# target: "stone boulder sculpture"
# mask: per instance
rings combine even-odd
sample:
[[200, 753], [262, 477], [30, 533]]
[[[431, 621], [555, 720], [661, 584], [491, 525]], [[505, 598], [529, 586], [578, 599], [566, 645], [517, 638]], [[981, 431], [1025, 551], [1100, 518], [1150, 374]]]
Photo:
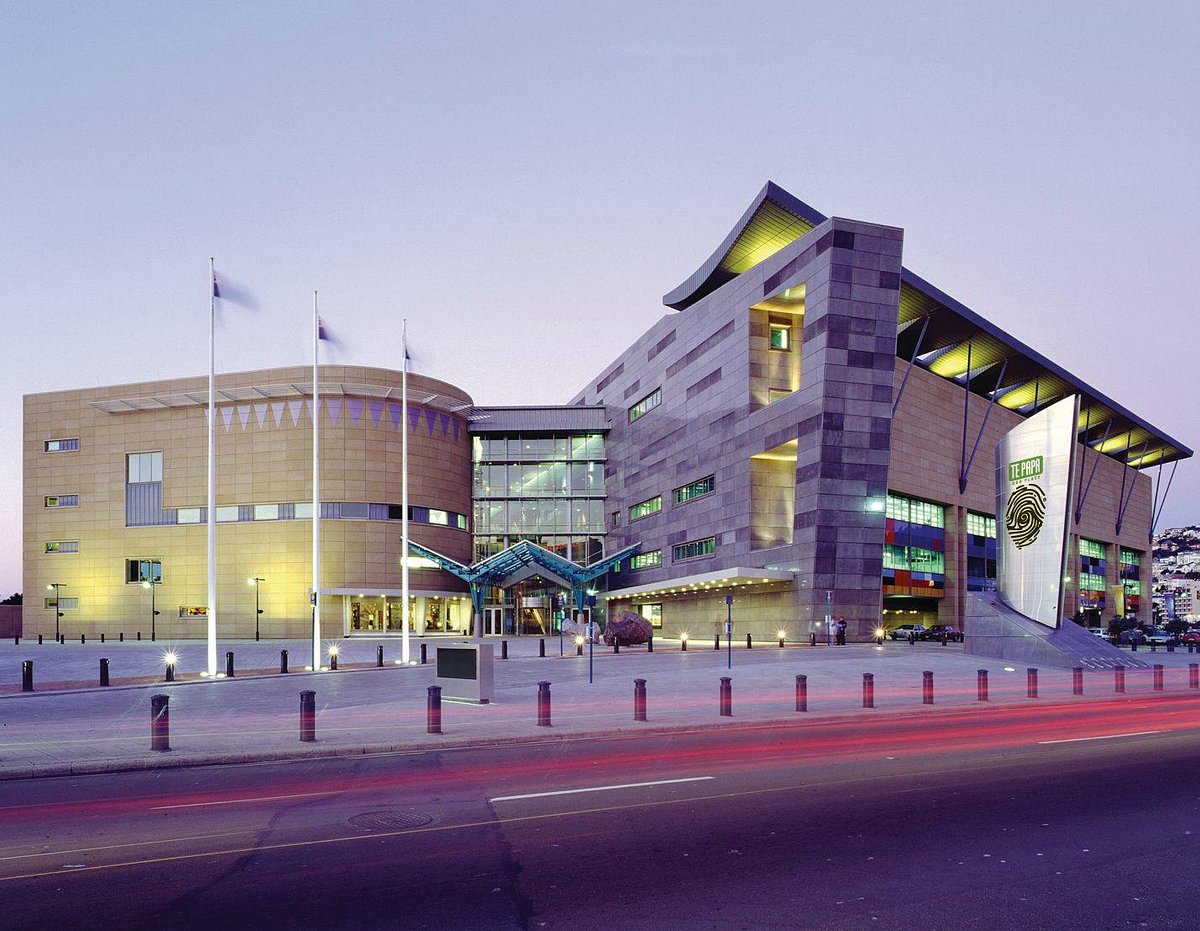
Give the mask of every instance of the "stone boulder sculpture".
[[604, 643], [611, 646], [618, 642], [622, 645], [629, 645], [640, 644], [649, 642], [652, 636], [652, 629], [648, 620], [637, 613], [626, 610], [619, 610], [609, 618], [604, 631]]

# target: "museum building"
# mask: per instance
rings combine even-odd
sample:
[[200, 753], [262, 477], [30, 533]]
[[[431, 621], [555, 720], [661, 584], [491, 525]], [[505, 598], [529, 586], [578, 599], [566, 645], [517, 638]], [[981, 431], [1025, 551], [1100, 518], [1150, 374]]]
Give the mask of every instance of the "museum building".
[[[400, 403], [401, 372], [361, 366], [321, 366], [320, 407], [314, 411], [311, 369], [301, 367], [222, 375], [217, 380], [218, 619], [223, 637], [302, 637], [310, 632], [313, 416], [321, 418], [322, 613], [330, 637], [400, 633], [401, 438], [409, 436], [410, 630], [422, 634], [554, 633], [592, 591], [600, 613], [625, 608], [643, 614], [663, 636], [711, 637], [731, 612], [739, 631], [765, 638], [827, 636], [829, 617], [846, 618], [852, 638], [867, 639], [881, 622], [963, 623], [968, 592], [994, 588], [996, 552], [994, 450], [1000, 437], [1024, 418], [1071, 394], [1080, 396], [1079, 441], [1068, 563], [1066, 613], [1100, 620], [1148, 611], [1150, 533], [1166, 492], [1151, 479], [1192, 451], [903, 267], [901, 229], [823, 215], [769, 182], [709, 258], [663, 301], [671, 309], [562, 407], [483, 407], [452, 384], [410, 374], [407, 419]], [[24, 417], [25, 633], [149, 634], [176, 639], [205, 636], [207, 378], [195, 378], [26, 395]]]

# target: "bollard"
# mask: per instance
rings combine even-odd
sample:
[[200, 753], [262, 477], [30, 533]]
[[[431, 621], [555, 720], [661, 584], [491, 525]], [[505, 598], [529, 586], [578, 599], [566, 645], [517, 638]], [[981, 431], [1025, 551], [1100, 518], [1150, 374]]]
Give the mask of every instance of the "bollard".
[[151, 697], [151, 751], [169, 751], [169, 696], [160, 694]]
[[634, 679], [634, 721], [647, 721], [647, 704], [646, 679]]
[[620, 647], [619, 640], [614, 636], [613, 650], [614, 654], [620, 654]]
[[1150, 648], [1152, 653], [1156, 653], [1157, 651], [1157, 644], [1152, 641], [1150, 644]]
[[315, 742], [316, 738], [315, 734], [316, 726], [315, 691], [307, 690], [300, 692], [300, 742]]
[[1084, 694], [1083, 683], [1083, 667], [1074, 667], [1072, 670], [1072, 681], [1073, 695], [1079, 696]]
[[1027, 670], [1027, 698], [1036, 699], [1038, 696], [1038, 672], [1037, 668], [1029, 667]]
[[810, 634], [810, 646], [815, 647], [817, 644], [816, 636], [815, 632]]
[[538, 685], [537, 708], [538, 717], [537, 726], [551, 726], [551, 694], [550, 689], [551, 683], [547, 681], [539, 681]]
[[102, 632], [100, 635], [100, 641], [103, 645], [106, 641], [106, 637], [105, 633]]
[[140, 630], [136, 632], [136, 637], [137, 641], [141, 642], [141, 634]]
[[1130, 639], [1131, 652], [1138, 652], [1138, 644], [1136, 640]]
[[41, 645], [43, 644], [43, 635], [39, 633], [38, 638], [38, 644]]
[[647, 643], [648, 648], [647, 653], [654, 653], [654, 648], [653, 633], [651, 633]]
[[338, 653], [331, 651], [329, 655], [329, 667], [330, 671], [338, 671]]
[[123, 631], [119, 633], [119, 642], [124, 642], [124, 635]]
[[15, 645], [19, 646], [20, 642], [20, 638], [19, 635], [15, 635], [14, 638], [14, 645]]
[[30, 692], [34, 691], [33, 678], [33, 660], [22, 661], [22, 692]]
[[1189, 688], [1194, 689], [1200, 689], [1200, 664], [1194, 663], [1189, 663]]
[[546, 654], [545, 641], [545, 637], [539, 639], [539, 657], [544, 658]]
[[105, 687], [110, 686], [110, 681], [109, 658], [100, 658], [99, 681], [100, 686]]
[[577, 651], [576, 655], [582, 657], [583, 655], [583, 642], [581, 637], [577, 643]]
[[442, 726], [441, 686], [427, 686], [427, 734], [442, 734]]
[[65, 639], [66, 635], [64, 634], [60, 634], [59, 637], [59, 642], [61, 645], [65, 645]]
[[508, 647], [507, 640], [501, 640], [501, 654], [500, 658], [503, 660], [508, 660]]
[[720, 677], [719, 696], [719, 716], [732, 716], [731, 677]]
[[225, 673], [227, 677], [231, 678], [235, 676], [234, 669], [234, 654], [231, 650], [225, 653], [226, 659], [226, 669]]
[[945, 632], [942, 632], [940, 636], [940, 642], [943, 647], [948, 645], [948, 638]]
[[782, 634], [778, 639], [778, 646], [781, 650], [785, 648], [785, 638]]
[[930, 705], [934, 703], [933, 688], [933, 681], [934, 675], [933, 671], [924, 671], [922, 685], [922, 704]]
[[753, 649], [752, 634], [748, 632], [746, 636], [746, 643], [747, 649]]
[[80, 639], [81, 641], [81, 645], [85, 645], [86, 643], [86, 635], [82, 634], [81, 635]]
[[289, 672], [288, 663], [288, 650], [285, 649], [280, 651], [280, 666], [279, 670], [281, 674], [285, 674]]
[[1175, 653], [1175, 644], [1172, 642], [1167, 642], [1166, 649], [1168, 653]]
[[719, 652], [720, 648], [720, 636], [718, 633], [714, 638], [714, 650]]
[[863, 673], [862, 692], [862, 708], [874, 708], [874, 685], [872, 673]]
[[1121, 665], [1114, 666], [1114, 693], [1125, 693], [1126, 689], [1125, 676], [1125, 667]]
[[977, 701], [985, 702], [989, 700], [988, 669], [977, 669]]
[[681, 637], [681, 652], [687, 652], [688, 648], [688, 641], [687, 637]]
[[1162, 664], [1155, 664], [1153, 667], [1153, 691], [1163, 691], [1164, 687], [1164, 668]]
[[427, 643], [421, 643], [420, 648], [420, 664], [425, 665], [428, 663], [427, 650]]
[[1188, 652], [1189, 654], [1194, 652], [1194, 648], [1195, 644], [1191, 642], [1190, 641], [1187, 645]]
[[165, 674], [164, 681], [169, 682], [175, 682], [175, 663], [167, 662], [165, 668]]
[[802, 674], [797, 674], [795, 678], [795, 710], [798, 712], [807, 712], [807, 676]]
[[[382, 668], [384, 665], [384, 649], [382, 645], [378, 645], [377, 648], [376, 664], [377, 668]], [[424, 648], [425, 644], [421, 644], [422, 648]]]

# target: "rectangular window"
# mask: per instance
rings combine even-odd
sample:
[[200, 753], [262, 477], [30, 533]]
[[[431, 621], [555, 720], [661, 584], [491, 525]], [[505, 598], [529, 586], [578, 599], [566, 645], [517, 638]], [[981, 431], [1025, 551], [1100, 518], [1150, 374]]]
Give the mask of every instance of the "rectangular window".
[[692, 541], [677, 545], [673, 549], [673, 561], [680, 561], [707, 556], [714, 554], [716, 545], [715, 537], [710, 537], [702, 540]]
[[1097, 559], [1105, 559], [1106, 555], [1106, 545], [1102, 543], [1081, 537], [1079, 540], [1079, 555], [1082, 557], [1089, 557]]
[[449, 516], [448, 511], [436, 509], [429, 509], [428, 515], [428, 522], [432, 524], [445, 526], [449, 526]]
[[189, 606], [179, 606], [179, 618], [202, 618], [207, 616], [207, 610], [206, 606], [200, 606], [193, 605]]
[[628, 409], [628, 422], [632, 423], [640, 418], [649, 411], [658, 406], [661, 402], [661, 389], [657, 387], [654, 391], [644, 397]]
[[162, 582], [162, 564], [160, 560], [146, 558], [142, 559], [126, 559], [126, 584], [135, 584], [147, 581], [158, 583]]
[[197, 524], [202, 522], [202, 508], [179, 508], [177, 511], [177, 524]]
[[45, 543], [45, 553], [49, 554], [68, 553], [79, 553], [79, 541], [53, 541]]
[[674, 504], [679, 505], [689, 501], [712, 493], [715, 488], [715, 478], [713, 474], [673, 490]]
[[968, 511], [967, 516], [967, 531], [968, 535], [996, 539], [996, 518]]
[[76, 494], [68, 495], [44, 496], [44, 507], [49, 508], [67, 508], [78, 507], [79, 503], [79, 496]]
[[127, 453], [127, 482], [131, 484], [135, 483], [162, 482], [162, 472], [163, 456], [162, 452]]
[[[78, 597], [72, 596], [64, 596], [60, 599], [62, 611], [77, 610], [79, 606], [79, 601]], [[56, 607], [56, 599], [52, 596], [44, 599], [44, 607], [47, 609], [52, 609]]]
[[940, 505], [889, 493], [886, 508], [886, 517], [891, 519], [905, 521], [919, 525], [937, 528], [944, 528], [944, 521], [945, 509]]
[[639, 614], [649, 622], [652, 629], [662, 629], [662, 603], [647, 603], [639, 605]]
[[231, 506], [217, 506], [215, 516], [217, 522], [237, 522], [239, 518], [239, 509], [236, 504]]
[[265, 520], [275, 520], [279, 519], [279, 506], [276, 504], [259, 504], [253, 506], [254, 521]]
[[311, 520], [313, 516], [312, 502], [301, 502], [293, 504], [293, 514], [295, 519], [302, 519]]
[[77, 451], [80, 447], [78, 438], [63, 438], [44, 441], [44, 452]]
[[769, 325], [769, 342], [771, 350], [788, 351], [791, 347], [791, 326], [788, 324], [771, 322]]
[[768, 388], [768, 404], [773, 404], [787, 397], [792, 393], [790, 389], [782, 388]]
[[611, 513], [611, 524], [614, 529], [621, 527], [621, 511], [615, 511]]
[[629, 508], [629, 518], [630, 522], [640, 519], [659, 512], [662, 507], [662, 501], [661, 496], [656, 496], [652, 498], [634, 505]]
[[638, 570], [662, 566], [662, 551], [660, 549], [637, 554], [631, 557], [630, 562], [630, 570]]

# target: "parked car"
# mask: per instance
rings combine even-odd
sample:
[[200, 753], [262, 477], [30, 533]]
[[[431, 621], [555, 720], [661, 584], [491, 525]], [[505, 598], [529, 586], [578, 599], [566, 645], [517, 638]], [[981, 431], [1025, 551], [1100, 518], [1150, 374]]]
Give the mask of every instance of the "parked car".
[[1132, 628], [1121, 632], [1118, 637], [1118, 643], [1124, 645], [1133, 644], [1135, 643], [1140, 645], [1146, 641], [1146, 633], [1139, 628]]
[[1146, 632], [1146, 637], [1145, 642], [1150, 645], [1161, 646], [1165, 646], [1176, 642], [1175, 636], [1162, 629], [1153, 629]]
[[892, 640], [906, 640], [911, 637], [918, 640], [926, 630], [925, 626], [921, 624], [902, 624], [889, 630], [889, 635]]
[[945, 624], [935, 624], [926, 629], [923, 633], [919, 635], [919, 639], [934, 641], [940, 641], [944, 635], [948, 641], [955, 642], [960, 642], [963, 638], [963, 633], [956, 626]]
[[1200, 629], [1192, 629], [1185, 632], [1180, 638], [1182, 643], [1200, 644]]
[[1087, 630], [1095, 636], [1102, 638], [1107, 638], [1108, 634], [1106, 629], [1102, 627], [1088, 627]]

